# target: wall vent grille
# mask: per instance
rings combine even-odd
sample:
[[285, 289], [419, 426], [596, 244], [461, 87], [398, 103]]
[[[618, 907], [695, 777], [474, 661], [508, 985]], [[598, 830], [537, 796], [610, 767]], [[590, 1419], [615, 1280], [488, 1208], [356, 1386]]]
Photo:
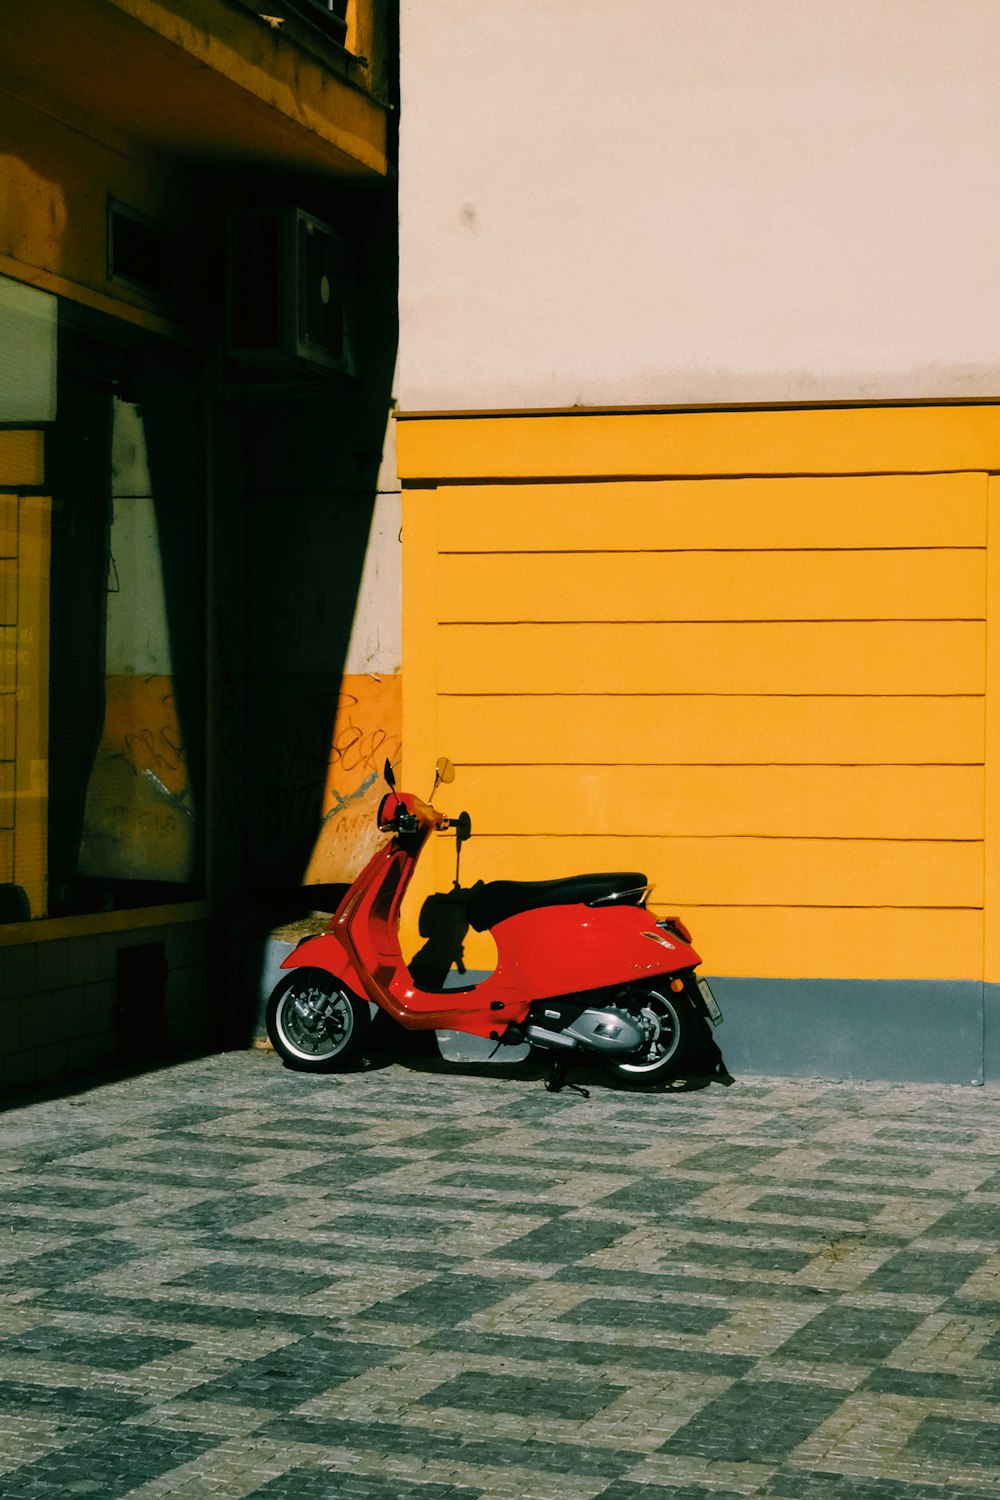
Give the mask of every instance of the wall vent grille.
[[132, 208], [111, 199], [108, 206], [108, 276], [111, 281], [122, 284], [162, 303], [168, 300], [170, 274], [169, 233], [164, 225]]

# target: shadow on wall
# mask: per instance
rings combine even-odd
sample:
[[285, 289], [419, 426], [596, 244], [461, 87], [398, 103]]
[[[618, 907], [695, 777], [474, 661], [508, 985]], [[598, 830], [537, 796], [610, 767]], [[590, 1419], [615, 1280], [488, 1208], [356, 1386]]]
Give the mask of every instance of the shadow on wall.
[[[353, 878], [347, 860], [362, 864], [372, 798], [377, 802], [376, 763], [399, 754], [398, 678], [384, 685], [376, 675], [365, 704], [358, 701], [367, 666], [348, 657], [357, 615], [384, 617], [389, 638], [398, 612], [398, 598], [358, 597], [378, 498], [396, 355], [396, 249], [394, 192], [385, 187], [357, 194], [339, 208], [318, 201], [304, 205], [354, 244], [358, 269], [357, 375], [353, 381], [269, 398], [263, 394], [241, 401], [238, 419], [245, 462], [245, 699], [241, 753], [243, 763], [242, 878], [224, 914], [230, 1040], [237, 1045], [250, 1041], [257, 1017], [259, 980], [271, 931], [331, 905], [330, 885]], [[341, 860], [329, 849], [332, 824], [340, 828]], [[314, 858], [322, 831], [326, 855]]]
[[461, 977], [466, 974], [464, 959], [464, 941], [469, 929], [468, 906], [475, 888], [464, 888], [456, 883], [450, 890], [433, 894], [424, 901], [419, 918], [419, 934], [425, 941], [410, 960], [410, 970], [419, 987], [431, 990], [443, 989], [452, 966]]

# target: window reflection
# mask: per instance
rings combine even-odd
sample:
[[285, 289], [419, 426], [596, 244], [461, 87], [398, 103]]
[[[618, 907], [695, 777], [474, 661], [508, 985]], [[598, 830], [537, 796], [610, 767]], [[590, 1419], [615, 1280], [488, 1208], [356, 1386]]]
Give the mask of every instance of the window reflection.
[[86, 794], [79, 857], [79, 874], [111, 881], [191, 882], [195, 872], [195, 806], [177, 708], [158, 517], [152, 490], [142, 410], [139, 405], [114, 398], [111, 429], [111, 504], [104, 651], [104, 723]]

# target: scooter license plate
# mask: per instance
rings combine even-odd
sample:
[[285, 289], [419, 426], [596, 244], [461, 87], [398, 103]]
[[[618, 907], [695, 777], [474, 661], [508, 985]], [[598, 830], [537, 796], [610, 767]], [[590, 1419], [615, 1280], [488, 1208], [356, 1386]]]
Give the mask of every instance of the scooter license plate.
[[723, 1014], [715, 998], [707, 981], [699, 977], [697, 984], [702, 1001], [713, 1025], [718, 1026], [723, 1022]]

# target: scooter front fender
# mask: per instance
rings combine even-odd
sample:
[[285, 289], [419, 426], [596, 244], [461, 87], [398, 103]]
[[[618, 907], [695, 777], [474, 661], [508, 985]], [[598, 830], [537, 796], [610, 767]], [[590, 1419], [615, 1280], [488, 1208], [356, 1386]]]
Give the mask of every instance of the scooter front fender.
[[280, 965], [282, 969], [309, 967], [325, 970], [343, 983], [345, 987], [360, 998], [366, 998], [367, 994], [364, 982], [339, 940], [334, 934], [328, 932], [302, 940]]

